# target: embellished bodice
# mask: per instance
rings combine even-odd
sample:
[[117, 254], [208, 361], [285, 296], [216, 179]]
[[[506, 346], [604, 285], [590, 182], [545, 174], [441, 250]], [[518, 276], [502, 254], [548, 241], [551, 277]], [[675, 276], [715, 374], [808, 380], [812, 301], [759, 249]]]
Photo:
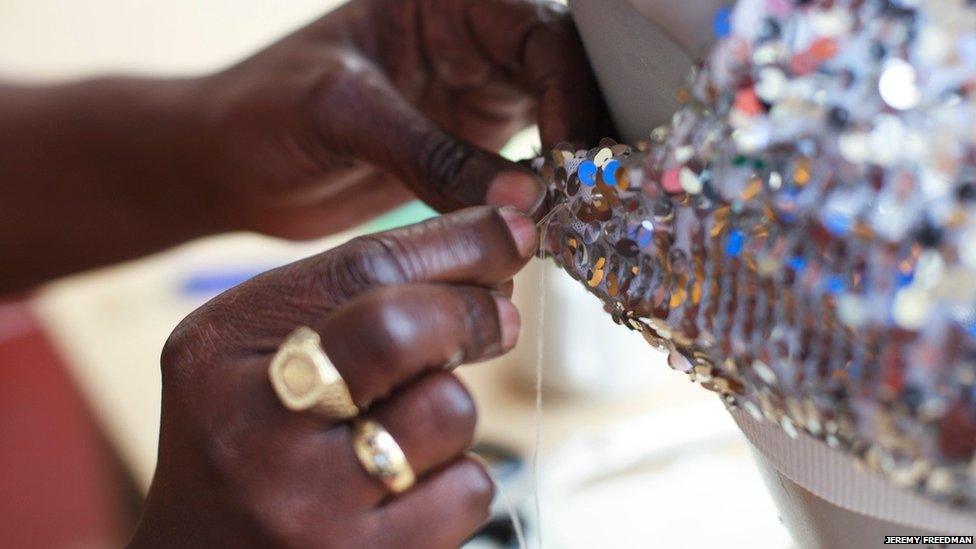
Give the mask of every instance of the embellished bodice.
[[553, 207], [543, 227], [545, 252], [602, 300], [617, 322], [641, 332], [649, 343], [669, 353], [669, 364], [760, 420], [774, 422], [792, 436], [804, 432], [848, 452], [895, 483], [956, 504], [976, 505], [976, 182], [976, 5], [966, 0], [867, 0], [833, 1], [743, 0], [716, 15], [714, 29], [721, 41], [678, 93], [683, 104], [668, 126], [655, 129], [646, 141], [627, 146], [607, 140], [587, 151], [560, 144], [534, 165], [550, 185]]

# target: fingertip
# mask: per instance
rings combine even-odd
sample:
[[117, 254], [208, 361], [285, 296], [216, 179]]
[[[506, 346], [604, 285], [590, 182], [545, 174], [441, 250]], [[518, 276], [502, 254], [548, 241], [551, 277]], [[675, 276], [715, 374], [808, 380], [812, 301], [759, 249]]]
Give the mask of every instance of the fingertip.
[[496, 487], [495, 482], [490, 472], [490, 465], [480, 456], [467, 451], [449, 471], [457, 475], [467, 488], [466, 503], [474, 516], [480, 516], [482, 521], [487, 520], [491, 507], [496, 495]]
[[533, 255], [536, 249], [538, 238], [538, 232], [534, 222], [526, 214], [511, 206], [506, 206], [497, 211], [508, 227], [511, 236], [515, 244], [519, 257], [526, 259]]
[[497, 295], [493, 297], [498, 311], [502, 352], [506, 352], [512, 349], [516, 344], [519, 338], [521, 327], [521, 321], [519, 313], [511, 300]]
[[531, 216], [541, 209], [546, 197], [546, 190], [541, 180], [526, 172], [518, 170], [502, 171], [494, 177], [489, 184], [485, 198], [486, 204], [493, 206], [512, 206]]

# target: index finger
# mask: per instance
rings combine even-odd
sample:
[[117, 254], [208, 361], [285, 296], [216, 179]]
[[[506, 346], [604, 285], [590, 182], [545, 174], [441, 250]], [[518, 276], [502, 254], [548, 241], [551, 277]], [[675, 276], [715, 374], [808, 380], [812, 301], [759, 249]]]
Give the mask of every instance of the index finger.
[[325, 277], [333, 300], [344, 301], [373, 287], [418, 282], [436, 282], [485, 286], [495, 286], [506, 281], [521, 269], [535, 252], [538, 236], [534, 221], [515, 208], [510, 206], [502, 208], [475, 207], [444, 215], [413, 225], [355, 239], [333, 251], [311, 259], [311, 269]]
[[533, 220], [514, 208], [475, 207], [438, 217], [410, 226], [354, 239], [337, 248], [264, 273], [220, 295], [206, 306], [207, 310], [220, 315], [216, 322], [222, 325], [232, 318], [233, 330], [226, 330], [229, 343], [253, 350], [275, 349], [286, 335], [298, 326], [313, 324], [350, 300], [374, 288], [408, 283], [429, 282], [494, 287], [507, 281], [524, 266], [534, 253], [538, 238]]

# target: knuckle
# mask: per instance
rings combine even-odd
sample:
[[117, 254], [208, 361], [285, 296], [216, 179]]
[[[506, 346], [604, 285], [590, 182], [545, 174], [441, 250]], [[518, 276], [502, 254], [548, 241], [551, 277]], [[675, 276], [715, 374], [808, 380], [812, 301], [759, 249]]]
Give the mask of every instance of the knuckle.
[[429, 220], [421, 227], [428, 237], [424, 240], [428, 243], [427, 256], [429, 261], [438, 261], [439, 266], [462, 265], [481, 266], [485, 272], [490, 272], [498, 261], [504, 261], [508, 258], [498, 255], [498, 242], [504, 242], [506, 247], [510, 241], [507, 226], [502, 218], [496, 214], [496, 210], [486, 205], [463, 210]]
[[329, 254], [329, 263], [324, 271], [324, 281], [331, 293], [337, 292], [346, 296], [355, 295], [372, 286], [396, 284], [408, 281], [408, 274], [402, 258], [407, 253], [400, 239], [386, 234], [359, 236], [336, 249], [334, 254]]
[[465, 386], [455, 375], [447, 373], [441, 373], [432, 377], [430, 381], [430, 390], [425, 393], [426, 397], [423, 401], [421, 417], [425, 417], [430, 423], [430, 428], [433, 433], [454, 433], [464, 440], [466, 446], [472, 437], [477, 420], [477, 408], [471, 395]]
[[223, 444], [215, 443], [210, 445], [204, 459], [208, 467], [208, 472], [216, 487], [214, 496], [222, 498], [228, 507], [239, 512], [245, 522], [267, 546], [280, 547], [297, 547], [308, 546], [310, 531], [308, 517], [316, 511], [307, 494], [282, 487], [268, 481], [264, 475], [255, 473], [253, 458], [247, 455], [247, 451], [232, 443]]
[[221, 491], [234, 498], [261, 501], [267, 496], [262, 489], [268, 486], [263, 477], [255, 475], [255, 462], [259, 455], [269, 447], [280, 442], [271, 441], [255, 419], [244, 415], [229, 415], [225, 412], [217, 415], [207, 414], [205, 424], [194, 427], [191, 436], [192, 448], [199, 453], [199, 459], [207, 475]]
[[161, 350], [160, 360], [164, 373], [174, 369], [180, 364], [184, 363], [188, 357], [192, 356], [189, 329], [183, 325], [187, 322], [184, 319], [167, 338]]
[[382, 97], [388, 93], [386, 89], [388, 85], [386, 78], [371, 61], [358, 54], [344, 50], [327, 54], [320, 64], [317, 79], [300, 100], [302, 115], [307, 116], [313, 120], [320, 138], [329, 144], [330, 152], [346, 159], [362, 157], [367, 141], [378, 132], [386, 129], [382, 124], [363, 125], [362, 121], [364, 117], [370, 118], [378, 115], [376, 102], [364, 101], [363, 98]]
[[[242, 456], [238, 444], [226, 433], [217, 433], [205, 439], [201, 446], [201, 461], [210, 478], [214, 480], [215, 484], [225, 490], [230, 494], [239, 495], [245, 490], [243, 480], [236, 474], [241, 468]], [[243, 498], [250, 500], [255, 498]]]
[[457, 314], [467, 337], [467, 347], [465, 351], [465, 357], [470, 360], [482, 357], [493, 352], [499, 339], [499, 330], [497, 326], [495, 306], [493, 301], [487, 296], [487, 291], [480, 291], [485, 294], [481, 297], [475, 294], [476, 290], [468, 288], [459, 288], [457, 292], [458, 298], [458, 309]]
[[302, 515], [294, 511], [294, 505], [286, 498], [255, 498], [247, 504], [249, 520], [258, 532], [260, 537], [270, 546], [277, 547], [299, 547], [307, 545], [303, 541], [307, 533], [308, 526], [300, 519]]
[[164, 386], [179, 385], [180, 380], [184, 379], [195, 364], [207, 363], [214, 358], [218, 351], [219, 330], [215, 315], [209, 314], [209, 308], [205, 306], [182, 320], [168, 337], [163, 345], [160, 356], [162, 379]]
[[393, 286], [379, 289], [371, 294], [366, 306], [366, 312], [361, 316], [367, 328], [372, 334], [376, 354], [375, 358], [377, 362], [398, 364], [404, 359], [404, 355], [418, 338], [417, 328], [415, 320], [417, 312], [414, 307], [415, 304], [407, 300], [401, 295], [400, 287]]
[[460, 176], [468, 163], [476, 154], [473, 148], [462, 142], [454, 139], [439, 131], [432, 131], [427, 134], [423, 141], [417, 149], [418, 158], [416, 160], [427, 180], [423, 182], [444, 196], [450, 198], [458, 195], [464, 182]]
[[342, 334], [334, 339], [326, 351], [342, 357], [342, 363], [348, 365], [355, 364], [355, 368], [346, 379], [358, 404], [364, 405], [376, 399], [386, 397], [392, 389], [394, 380], [403, 376], [410, 364], [411, 355], [422, 336], [417, 320], [417, 302], [406, 297], [402, 291], [410, 286], [395, 285], [372, 289], [352, 301], [336, 319], [336, 327]]
[[[519, 253], [511, 233], [512, 229], [498, 208], [487, 206], [468, 209], [464, 213], [470, 211], [470, 217], [458, 219], [457, 223], [465, 228], [466, 237], [476, 243], [481, 242], [481, 247], [492, 250], [495, 254], [500, 255], [499, 259], [507, 261], [514, 258], [519, 258]], [[492, 259], [489, 255], [485, 254], [485, 261]]]
[[440, 418], [441, 422], [453, 424], [455, 429], [461, 428], [464, 432], [473, 432], [475, 425], [478, 421], [478, 410], [470, 393], [461, 381], [453, 374], [443, 373], [436, 378], [441, 396], [440, 401], [439, 412], [432, 415]]
[[194, 349], [198, 344], [196, 332], [198, 322], [195, 314], [191, 314], [180, 322], [169, 335], [163, 345], [160, 359], [164, 369], [171, 369], [185, 362], [195, 354]]
[[399, 535], [396, 528], [392, 528], [385, 515], [381, 513], [369, 513], [360, 516], [357, 526], [358, 533], [362, 538], [364, 547], [409, 547], [409, 543]]
[[[319, 61], [320, 75], [315, 85], [310, 88], [307, 103], [308, 111], [314, 113], [320, 111], [322, 105], [332, 106], [337, 104], [346, 107], [357, 104], [361, 95], [361, 88], [370, 81], [371, 75], [376, 72], [367, 61], [359, 56], [348, 52], [334, 53], [325, 52], [323, 58]], [[345, 109], [329, 109], [330, 116], [342, 116]]]
[[519, 255], [507, 253], [509, 248], [515, 249], [506, 224], [493, 208], [484, 206], [467, 209], [396, 230], [357, 237], [322, 257], [323, 264], [317, 266], [315, 273], [321, 273], [321, 283], [326, 294], [349, 298], [369, 288], [426, 280], [435, 273], [466, 265], [480, 265], [489, 272], [498, 267], [499, 255], [506, 262]]

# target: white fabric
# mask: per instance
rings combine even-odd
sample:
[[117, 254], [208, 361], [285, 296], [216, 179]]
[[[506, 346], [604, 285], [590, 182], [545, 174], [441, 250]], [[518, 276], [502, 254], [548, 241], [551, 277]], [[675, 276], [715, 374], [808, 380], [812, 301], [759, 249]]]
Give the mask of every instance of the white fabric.
[[879, 519], [945, 534], [971, 535], [976, 529], [976, 514], [958, 510], [896, 487], [874, 472], [857, 469], [853, 460], [849, 455], [829, 447], [824, 442], [802, 433], [792, 439], [778, 426], [767, 421], [759, 422], [742, 409], [730, 413], [750, 443], [783, 475], [814, 494], [840, 507]]

